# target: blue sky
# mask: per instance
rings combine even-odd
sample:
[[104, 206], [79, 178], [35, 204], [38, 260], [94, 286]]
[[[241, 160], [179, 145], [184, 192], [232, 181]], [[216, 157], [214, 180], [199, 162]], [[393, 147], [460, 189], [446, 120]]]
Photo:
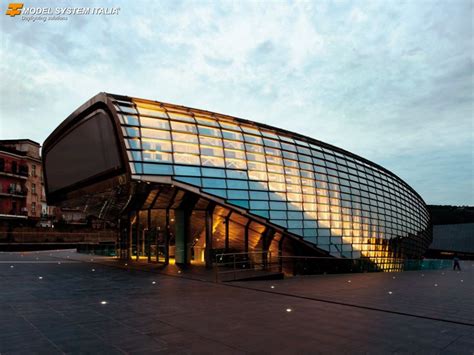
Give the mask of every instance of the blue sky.
[[[307, 2], [263, 1], [74, 1], [75, 6], [107, 6], [121, 7], [118, 16], [70, 16], [68, 20], [30, 23], [4, 16], [8, 1], [2, 0], [0, 66], [0, 138], [30, 138], [41, 143], [58, 124], [86, 100], [102, 91], [165, 101], [241, 117], [298, 132], [354, 152], [387, 168], [409, 183], [430, 204], [474, 205], [474, 151], [473, 2], [466, 0], [420, 1], [314, 1]], [[24, 6], [67, 6], [67, 1], [40, 0]]]

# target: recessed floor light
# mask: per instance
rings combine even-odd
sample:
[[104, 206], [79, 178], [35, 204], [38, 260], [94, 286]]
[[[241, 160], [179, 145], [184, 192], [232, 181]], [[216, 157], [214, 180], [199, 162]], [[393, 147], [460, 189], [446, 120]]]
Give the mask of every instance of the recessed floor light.
[[154, 280], [152, 283], [153, 285], [157, 283], [155, 282]]
[[38, 279], [42, 280], [44, 278], [41, 276], [39, 276]]
[[292, 312], [292, 309], [291, 308], [287, 308], [286, 311], [287, 312]]
[[387, 293], [391, 295], [391, 294], [394, 292], [390, 291]]
[[101, 301], [102, 306], [103, 305], [105, 305], [109, 302], [105, 301]]

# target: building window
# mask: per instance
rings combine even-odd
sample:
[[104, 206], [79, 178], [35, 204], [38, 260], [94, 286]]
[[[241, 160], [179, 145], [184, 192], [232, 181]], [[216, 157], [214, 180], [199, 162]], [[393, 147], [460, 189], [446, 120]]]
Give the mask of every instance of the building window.
[[32, 185], [32, 189], [31, 190], [32, 194], [36, 194], [36, 184], [33, 183]]
[[32, 176], [36, 177], [37, 176], [36, 173], [36, 165], [33, 164], [32, 167]]
[[34, 202], [32, 202], [31, 207], [31, 211], [34, 215], [36, 212], [36, 203]]

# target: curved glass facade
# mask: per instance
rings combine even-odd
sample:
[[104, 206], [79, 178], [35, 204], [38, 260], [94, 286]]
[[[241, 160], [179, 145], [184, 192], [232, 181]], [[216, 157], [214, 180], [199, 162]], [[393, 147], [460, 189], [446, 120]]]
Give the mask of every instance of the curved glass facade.
[[130, 166], [132, 179], [147, 180], [147, 176], [169, 176], [174, 180], [200, 189], [202, 193], [212, 196], [230, 206], [246, 210], [248, 214], [262, 218], [269, 223], [305, 240], [337, 257], [357, 258], [368, 257], [383, 268], [387, 260], [397, 258], [419, 258], [431, 241], [430, 217], [424, 202], [417, 193], [398, 177], [377, 165], [350, 153], [304, 136], [237, 118], [156, 102], [119, 96], [109, 96], [118, 116]]

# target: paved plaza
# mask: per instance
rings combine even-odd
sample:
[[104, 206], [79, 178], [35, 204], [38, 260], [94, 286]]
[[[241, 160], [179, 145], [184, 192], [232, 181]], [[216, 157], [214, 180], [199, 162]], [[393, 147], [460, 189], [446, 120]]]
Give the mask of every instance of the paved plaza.
[[54, 354], [58, 353], [145, 354], [152, 353], [203, 354], [212, 353], [313, 354], [318, 353], [383, 354], [387, 353], [440, 354], [474, 354], [474, 262], [463, 262], [463, 272], [447, 270], [294, 277], [283, 280], [219, 283], [196, 279], [185, 271], [174, 276], [166, 275], [150, 268], [143, 270], [132, 264], [126, 266], [99, 258], [80, 255], [73, 252], [48, 252], [0, 253], [0, 354]]

